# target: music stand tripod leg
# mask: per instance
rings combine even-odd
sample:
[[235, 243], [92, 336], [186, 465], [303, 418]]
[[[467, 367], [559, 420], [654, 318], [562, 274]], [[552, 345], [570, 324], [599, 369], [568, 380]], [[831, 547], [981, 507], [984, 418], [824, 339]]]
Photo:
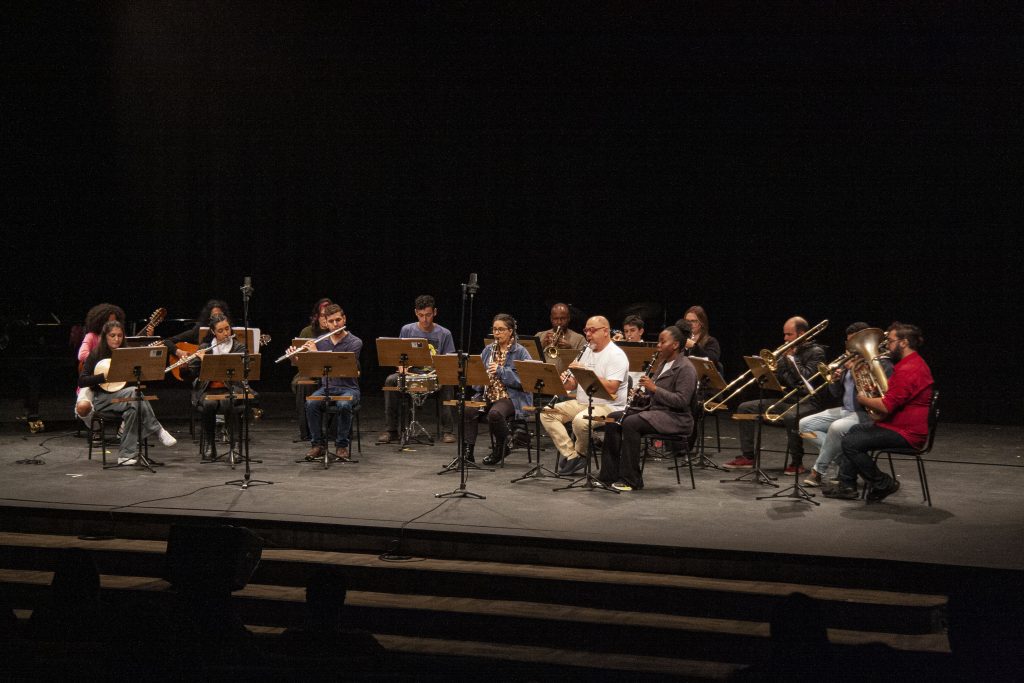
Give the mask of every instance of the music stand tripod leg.
[[551, 489], [555, 491], [559, 491], [580, 488], [591, 490], [599, 489], [619, 494], [619, 491], [607, 485], [592, 475], [592, 462], [596, 457], [593, 436], [593, 400], [592, 393], [588, 391], [587, 419], [588, 423], [587, 430], [588, 436], [587, 459], [584, 466], [584, 475], [564, 487]]

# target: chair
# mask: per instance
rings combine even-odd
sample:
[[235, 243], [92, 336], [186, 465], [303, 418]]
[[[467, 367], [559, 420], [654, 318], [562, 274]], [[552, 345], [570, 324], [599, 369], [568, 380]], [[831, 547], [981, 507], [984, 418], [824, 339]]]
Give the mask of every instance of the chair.
[[[361, 401], [355, 401], [352, 406], [353, 425], [356, 438], [357, 452], [361, 455], [361, 430], [360, 417]], [[325, 408], [325, 415], [336, 416], [340, 411], [341, 407], [341, 403], [337, 401], [329, 401]], [[322, 432], [326, 439], [327, 431], [326, 426]]]
[[[347, 396], [312, 395], [306, 398], [306, 402], [315, 401], [326, 401], [324, 409], [321, 413], [321, 437], [323, 441], [323, 448], [322, 457], [315, 460], [322, 460], [323, 468], [327, 469], [333, 461], [348, 464], [358, 463], [358, 461], [349, 457], [342, 459], [337, 457], [337, 452], [332, 453], [330, 449], [331, 441], [329, 430], [329, 420], [341, 412], [343, 403], [351, 403], [352, 417], [356, 434], [357, 450], [361, 455], [361, 425], [359, 416], [360, 406], [360, 401]], [[304, 458], [296, 461], [300, 463], [308, 461]]]
[[101, 450], [102, 463], [105, 468], [107, 464], [106, 459], [107, 447], [118, 442], [114, 439], [108, 440], [106, 430], [108, 423], [113, 429], [113, 436], [117, 437], [117, 431], [122, 421], [122, 414], [110, 411], [102, 412], [94, 411], [90, 418], [88, 438], [89, 442], [88, 459], [92, 459], [94, 447], [98, 445]]
[[[528, 436], [524, 444], [527, 450], [528, 456], [528, 463], [533, 463], [532, 459], [533, 445], [532, 441], [534, 435], [530, 432], [529, 425], [529, 421], [525, 418], [519, 418], [514, 416], [506, 420], [506, 423], [508, 432], [505, 445], [505, 457], [502, 460], [499, 466], [504, 467], [505, 461], [515, 447], [520, 446], [515, 439], [516, 429], [524, 431]], [[493, 434], [490, 434], [492, 450], [494, 446]]]
[[660, 440], [668, 446], [673, 444], [674, 448], [666, 448], [667, 451], [671, 451], [674, 463], [673, 468], [677, 478], [677, 484], [681, 484], [679, 459], [681, 455], [685, 457], [691, 480], [691, 488], [695, 490], [695, 481], [693, 469], [693, 460], [687, 450], [688, 435], [651, 433], [643, 435], [643, 448], [641, 454], [640, 471], [643, 472], [649, 449], [652, 441]]
[[[923, 495], [922, 502], [926, 502], [930, 508], [932, 503], [923, 456], [929, 453], [932, 449], [939, 416], [938, 400], [939, 396], [939, 390], [933, 387], [932, 395], [929, 403], [928, 422], [928, 432], [925, 444], [921, 449], [903, 448], [884, 449], [873, 452], [872, 456], [876, 462], [880, 455], [886, 455], [888, 459], [891, 475], [895, 481], [896, 477], [892, 455], [900, 455], [913, 457], [916, 463]], [[864, 488], [866, 497], [868, 487]]]

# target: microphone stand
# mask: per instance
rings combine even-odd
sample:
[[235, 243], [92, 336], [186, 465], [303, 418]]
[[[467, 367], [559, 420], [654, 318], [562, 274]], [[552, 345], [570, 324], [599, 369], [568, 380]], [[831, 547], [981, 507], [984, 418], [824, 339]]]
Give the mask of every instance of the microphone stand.
[[[243, 409], [241, 420], [240, 438], [243, 451], [243, 459], [245, 466], [243, 479], [225, 482], [225, 485], [237, 485], [242, 490], [246, 490], [249, 486], [261, 484], [273, 484], [273, 481], [255, 479], [251, 479], [251, 473], [249, 443], [249, 398], [250, 392], [248, 382], [251, 361], [250, 357], [249, 344], [245, 343], [243, 354]], [[250, 276], [245, 276], [243, 285], [240, 289], [242, 293], [243, 309], [244, 337], [248, 343], [249, 317], [249, 302], [254, 290], [252, 286]], [[230, 410], [234, 411], [234, 405], [229, 405]]]
[[[476, 272], [469, 275], [469, 282], [461, 284], [462, 296], [460, 319], [460, 347], [457, 351], [459, 374], [458, 379], [459, 383], [457, 405], [458, 424], [457, 429], [458, 456], [460, 477], [459, 487], [451, 492], [435, 494], [435, 498], [463, 498], [486, 499], [485, 496], [471, 492], [466, 489], [466, 445], [464, 441], [465, 435], [465, 412], [468, 354], [465, 350], [465, 343], [467, 338], [472, 338], [470, 330], [473, 317], [473, 299], [479, 289]], [[469, 325], [466, 325], [467, 292], [468, 293]]]

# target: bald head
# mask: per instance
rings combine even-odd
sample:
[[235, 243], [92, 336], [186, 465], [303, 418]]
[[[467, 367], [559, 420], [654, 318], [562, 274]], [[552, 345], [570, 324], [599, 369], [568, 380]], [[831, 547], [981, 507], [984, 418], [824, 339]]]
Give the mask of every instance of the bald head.
[[584, 330], [588, 343], [592, 345], [596, 351], [601, 351], [611, 342], [610, 329], [610, 325], [608, 319], [603, 316], [593, 316], [587, 320]]
[[787, 320], [784, 325], [783, 332], [784, 341], [789, 343], [808, 330], [808, 323], [803, 317], [795, 316]]

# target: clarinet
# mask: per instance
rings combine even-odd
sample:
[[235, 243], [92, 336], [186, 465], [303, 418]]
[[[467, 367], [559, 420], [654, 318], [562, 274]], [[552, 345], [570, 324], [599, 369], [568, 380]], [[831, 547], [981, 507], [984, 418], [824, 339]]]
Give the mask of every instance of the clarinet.
[[[646, 389], [642, 386], [633, 389], [631, 394], [628, 399], [627, 403], [619, 420], [620, 425], [622, 420], [631, 408], [633, 408], [638, 397], [646, 395]], [[644, 376], [651, 378], [653, 377], [660, 351], [656, 351], [646, 363], [644, 369]]]

